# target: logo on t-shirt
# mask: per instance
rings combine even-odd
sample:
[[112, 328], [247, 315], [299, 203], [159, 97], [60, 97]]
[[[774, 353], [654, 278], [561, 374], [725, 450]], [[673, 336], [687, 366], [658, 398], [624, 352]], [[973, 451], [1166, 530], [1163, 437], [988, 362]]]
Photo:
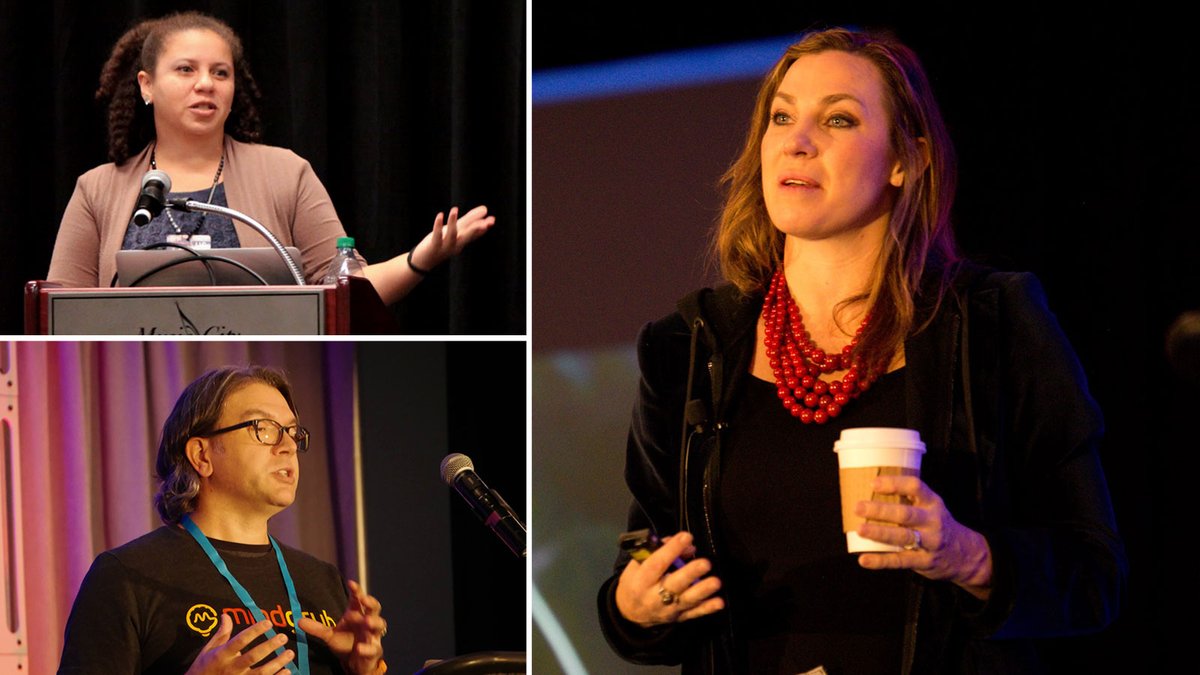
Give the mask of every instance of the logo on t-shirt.
[[188, 609], [185, 618], [188, 627], [204, 637], [208, 637], [213, 630], [217, 627], [219, 616], [215, 609], [208, 605], [204, 604], [196, 604]]
[[[247, 627], [256, 622], [250, 611], [242, 607], [226, 607], [219, 611], [206, 604], [195, 604], [186, 611], [185, 620], [188, 628], [204, 637], [208, 637], [218, 626], [220, 614], [229, 614], [233, 624], [233, 635], [238, 632], [239, 627]], [[277, 604], [275, 608], [263, 609], [265, 617], [278, 629], [294, 629], [292, 613]], [[314, 611], [303, 611], [302, 615], [331, 627], [336, 625], [337, 621], [322, 609], [319, 614]]]

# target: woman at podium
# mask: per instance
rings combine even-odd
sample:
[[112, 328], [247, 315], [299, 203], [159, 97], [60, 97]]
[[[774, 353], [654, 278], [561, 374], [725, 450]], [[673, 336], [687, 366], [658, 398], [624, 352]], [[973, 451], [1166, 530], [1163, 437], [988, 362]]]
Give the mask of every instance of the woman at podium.
[[[297, 247], [308, 283], [319, 283], [336, 251], [336, 239], [346, 235], [325, 188], [307, 161], [286, 149], [261, 144], [262, 126], [256, 104], [260, 94], [245, 60], [240, 39], [226, 23], [201, 13], [187, 12], [145, 21], [134, 26], [117, 41], [101, 73], [97, 99], [107, 104], [108, 163], [80, 175], [60, 225], [47, 279], [71, 287], [108, 286], [115, 275], [117, 251], [170, 242], [197, 247], [226, 248], [267, 245], [267, 240], [249, 226], [215, 214], [164, 210], [142, 226], [131, 219], [148, 171], [163, 171], [170, 177], [170, 196], [236, 209], [258, 220], [285, 246]], [[428, 271], [486, 232], [495, 223], [484, 205], [460, 214], [456, 208], [435, 217], [433, 229], [411, 252], [365, 267], [365, 273], [385, 303], [395, 302], [413, 288]]]

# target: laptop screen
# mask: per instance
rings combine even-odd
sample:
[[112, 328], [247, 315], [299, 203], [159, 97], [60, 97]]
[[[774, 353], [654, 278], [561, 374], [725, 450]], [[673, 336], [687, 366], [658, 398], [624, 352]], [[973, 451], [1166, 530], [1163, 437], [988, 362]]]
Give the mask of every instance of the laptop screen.
[[[116, 255], [118, 286], [165, 286], [262, 285], [261, 281], [240, 266], [245, 266], [262, 277], [270, 285], [295, 285], [295, 280], [284, 261], [275, 249], [270, 247], [224, 248], [192, 251], [176, 248], [141, 250], [120, 250]], [[285, 248], [298, 266], [302, 266], [299, 249], [290, 246]]]

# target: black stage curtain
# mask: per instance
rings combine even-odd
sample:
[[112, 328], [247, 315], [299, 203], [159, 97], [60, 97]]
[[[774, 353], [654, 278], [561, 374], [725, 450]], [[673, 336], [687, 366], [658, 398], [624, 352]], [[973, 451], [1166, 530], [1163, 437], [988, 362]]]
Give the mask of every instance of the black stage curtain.
[[100, 69], [116, 39], [137, 21], [191, 8], [223, 18], [241, 36], [251, 68], [263, 93], [264, 142], [289, 148], [309, 160], [331, 194], [345, 228], [366, 258], [377, 262], [411, 249], [430, 228], [437, 211], [486, 203], [498, 219], [494, 229], [432, 275], [393, 308], [406, 334], [524, 334], [526, 319], [525, 113], [526, 109], [525, 4], [432, 0], [420, 3], [301, 0], [174, 2], [132, 0], [100, 3], [3, 1], [0, 5], [0, 156], [0, 232], [5, 242], [0, 280], [0, 334], [22, 333], [22, 288], [25, 281], [45, 278], [61, 216], [79, 174], [106, 161], [104, 113], [93, 100]]

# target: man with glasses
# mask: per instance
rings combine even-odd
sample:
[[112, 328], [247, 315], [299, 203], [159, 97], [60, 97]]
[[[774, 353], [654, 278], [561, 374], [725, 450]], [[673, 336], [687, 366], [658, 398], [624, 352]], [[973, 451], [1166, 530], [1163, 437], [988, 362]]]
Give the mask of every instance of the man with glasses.
[[268, 535], [268, 520], [294, 502], [300, 474], [299, 455], [308, 449], [309, 432], [298, 423], [290, 386], [280, 371], [254, 366], [246, 368], [227, 367], [207, 372], [184, 389], [164, 425], [156, 465], [160, 486], [154, 502], [166, 526], [98, 556], [85, 578], [68, 621], [59, 673], [346, 673], [365, 675], [385, 672], [380, 639], [387, 630], [377, 601], [352, 581], [345, 585], [335, 567], [277, 542]]

